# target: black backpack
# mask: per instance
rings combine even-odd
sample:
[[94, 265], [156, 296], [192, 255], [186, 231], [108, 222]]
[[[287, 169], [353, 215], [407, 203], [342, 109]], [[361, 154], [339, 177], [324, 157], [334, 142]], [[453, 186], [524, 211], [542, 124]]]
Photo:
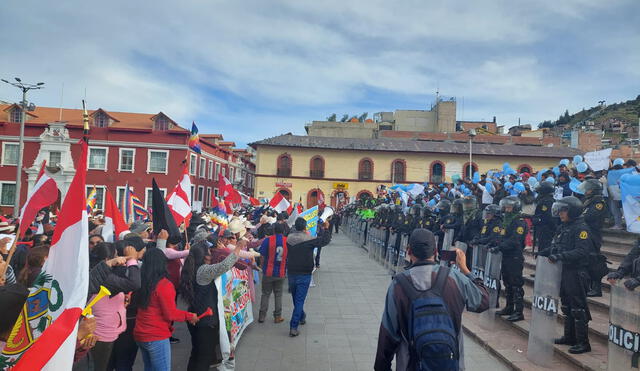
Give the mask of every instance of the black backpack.
[[411, 359], [417, 363], [417, 370], [426, 371], [459, 370], [459, 348], [458, 337], [453, 322], [442, 297], [442, 293], [449, 275], [450, 268], [440, 265], [435, 281], [429, 289], [424, 291], [416, 289], [411, 281], [409, 271], [396, 275], [396, 281], [410, 300], [411, 308], [407, 326], [408, 332], [406, 337], [409, 343], [409, 349], [411, 353]]

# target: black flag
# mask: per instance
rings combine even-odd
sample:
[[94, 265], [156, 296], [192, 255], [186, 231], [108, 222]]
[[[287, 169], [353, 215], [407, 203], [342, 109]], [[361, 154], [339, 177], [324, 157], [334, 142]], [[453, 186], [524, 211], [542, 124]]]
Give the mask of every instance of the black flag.
[[163, 229], [167, 231], [170, 236], [180, 236], [180, 232], [164, 198], [157, 185], [154, 177], [152, 180], [152, 209], [153, 231], [156, 236]]

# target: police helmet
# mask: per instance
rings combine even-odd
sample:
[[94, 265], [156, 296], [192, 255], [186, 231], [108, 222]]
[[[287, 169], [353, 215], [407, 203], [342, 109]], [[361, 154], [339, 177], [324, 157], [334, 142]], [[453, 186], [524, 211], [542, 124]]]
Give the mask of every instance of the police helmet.
[[459, 214], [463, 212], [463, 207], [464, 203], [463, 199], [455, 199], [451, 206], [450, 212], [454, 214]]
[[507, 197], [506, 197], [501, 200], [499, 205], [502, 212], [505, 213], [506, 211], [504, 210], [508, 207], [511, 207], [511, 212], [509, 213], [519, 213], [521, 209], [521, 203], [520, 199], [516, 196], [509, 196]]
[[431, 209], [427, 206], [426, 206], [422, 208], [421, 215], [424, 219], [424, 217], [429, 217], [432, 213]]
[[420, 205], [415, 204], [411, 207], [410, 211], [410, 215], [414, 216], [418, 216], [420, 215], [421, 207]]
[[483, 211], [483, 219], [488, 219], [489, 215], [495, 217], [500, 215], [500, 208], [499, 206], [494, 204], [489, 204], [491, 205], [487, 205]]
[[574, 219], [579, 217], [583, 212], [584, 207], [581, 201], [577, 198], [573, 196], [567, 196], [553, 203], [552, 208], [552, 216], [559, 217], [559, 213], [562, 211], [568, 211], [569, 218]]
[[603, 190], [603, 186], [601, 182], [599, 180], [593, 179], [588, 179], [581, 183], [578, 187], [578, 191], [579, 191], [585, 195], [601, 195]]
[[464, 198], [462, 202], [463, 204], [463, 210], [473, 210], [477, 209], [477, 201], [476, 197], [470, 196], [468, 196]]
[[445, 198], [437, 203], [435, 208], [441, 212], [447, 213], [449, 212], [451, 207], [451, 202]]
[[551, 182], [541, 181], [535, 189], [535, 191], [539, 194], [543, 195], [550, 194], [554, 193], [555, 189], [553, 184]]

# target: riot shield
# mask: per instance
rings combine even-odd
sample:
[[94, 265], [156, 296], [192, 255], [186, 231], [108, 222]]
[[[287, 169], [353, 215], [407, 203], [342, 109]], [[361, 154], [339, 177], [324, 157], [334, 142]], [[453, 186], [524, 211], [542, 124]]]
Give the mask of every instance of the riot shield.
[[380, 264], [382, 261], [384, 256], [385, 250], [384, 252], [385, 246], [385, 236], [386, 232], [384, 229], [380, 228], [381, 229], [378, 229], [377, 239], [376, 254], [376, 259]]
[[403, 271], [406, 264], [407, 250], [408, 240], [408, 236], [406, 235], [402, 235], [400, 247], [397, 258], [395, 266], [395, 271], [396, 273], [401, 272]]
[[458, 241], [457, 241], [453, 247], [462, 250], [466, 255], [467, 251], [467, 243], [462, 242]]
[[454, 230], [452, 229], [446, 229], [444, 233], [442, 249], [445, 250], [452, 250], [453, 248], [453, 240]]
[[[482, 275], [485, 286], [489, 294], [489, 309], [482, 313], [482, 319], [480, 323], [481, 327], [487, 330], [493, 330], [496, 324], [496, 313], [498, 305], [500, 292], [500, 278], [501, 272], [502, 254], [499, 252], [492, 253], [487, 250], [486, 246], [476, 246], [474, 252], [477, 250], [481, 251], [481, 255], [477, 256], [480, 260], [480, 256], [484, 256], [484, 265], [482, 268]], [[474, 260], [476, 257], [474, 254]]]
[[396, 255], [397, 255], [395, 250], [396, 238], [397, 240], [399, 234], [397, 233], [392, 233], [390, 236], [389, 241], [387, 247], [387, 252], [385, 262], [385, 268], [389, 270], [393, 269], [395, 265], [396, 259]]
[[471, 269], [475, 277], [479, 278], [484, 281], [485, 266], [487, 263], [487, 252], [488, 248], [484, 245], [475, 245], [473, 249], [472, 261], [472, 265]]
[[608, 370], [613, 371], [618, 371], [638, 369], [640, 354], [640, 292], [627, 290], [620, 281], [616, 285], [611, 285], [608, 355]]
[[547, 257], [538, 256], [536, 264], [536, 272], [532, 304], [532, 316], [529, 335], [527, 357], [531, 361], [536, 364], [545, 367], [550, 367], [553, 360], [554, 340], [557, 336], [556, 331], [557, 321], [556, 317], [560, 308], [560, 302], [559, 298], [562, 270], [562, 266], [561, 262], [551, 263]]

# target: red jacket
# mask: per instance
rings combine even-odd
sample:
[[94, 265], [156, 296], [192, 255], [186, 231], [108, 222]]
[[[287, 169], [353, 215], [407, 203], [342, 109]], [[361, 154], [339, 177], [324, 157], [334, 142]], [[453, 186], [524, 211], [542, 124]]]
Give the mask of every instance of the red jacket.
[[189, 312], [177, 309], [175, 302], [176, 292], [172, 283], [168, 279], [164, 278], [158, 282], [155, 290], [152, 293], [147, 308], [139, 307], [136, 317], [136, 322], [133, 334], [136, 341], [147, 342], [168, 339], [173, 332], [172, 321], [186, 322], [193, 314]]

